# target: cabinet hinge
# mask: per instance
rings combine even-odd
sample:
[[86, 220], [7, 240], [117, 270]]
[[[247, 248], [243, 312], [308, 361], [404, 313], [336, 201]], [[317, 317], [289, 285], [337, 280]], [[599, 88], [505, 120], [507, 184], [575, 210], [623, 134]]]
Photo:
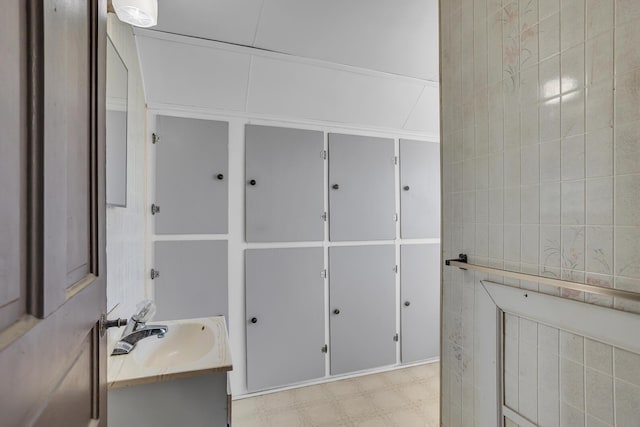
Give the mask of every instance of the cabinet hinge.
[[159, 142], [160, 140], [160, 136], [158, 134], [154, 133], [152, 133], [152, 143], [155, 144]]
[[326, 343], [321, 349], [322, 353], [327, 353], [328, 351], [328, 346]]
[[396, 273], [397, 275], [398, 271], [398, 265], [395, 265], [393, 269], [394, 273]]
[[159, 278], [160, 274], [161, 273], [157, 270], [152, 268], [150, 271], [150, 278], [153, 280], [157, 278]]
[[397, 342], [399, 341], [399, 335], [400, 334], [396, 333], [393, 338], [394, 341]]
[[321, 272], [321, 278], [326, 278], [327, 276], [327, 270], [325, 269], [324, 268]]
[[398, 217], [399, 217], [397, 213], [394, 213], [393, 218], [394, 222], [397, 222], [398, 221]]
[[151, 207], [151, 214], [154, 215], [160, 212], [160, 206], [155, 204], [152, 204]]
[[325, 150], [324, 149], [321, 153], [321, 155], [322, 159], [326, 160], [327, 158], [327, 151]]
[[397, 165], [398, 163], [398, 156], [394, 156], [394, 165]]
[[327, 212], [323, 212], [323, 214], [321, 216], [324, 222], [325, 221], [326, 223], [327, 219]]

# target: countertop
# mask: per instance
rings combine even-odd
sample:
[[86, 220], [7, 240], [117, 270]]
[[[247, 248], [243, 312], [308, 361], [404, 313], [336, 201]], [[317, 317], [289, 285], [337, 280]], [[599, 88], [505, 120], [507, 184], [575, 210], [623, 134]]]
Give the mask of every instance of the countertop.
[[[226, 372], [232, 370], [232, 361], [225, 319], [221, 316], [203, 318], [148, 322], [151, 324], [166, 325], [170, 328], [164, 338], [149, 337], [140, 341], [134, 349], [127, 355], [111, 356], [111, 352], [117, 341], [109, 342], [108, 349], [107, 380], [109, 389], [144, 384], [159, 382], [205, 374], [220, 372]], [[183, 335], [181, 344], [175, 350], [167, 345], [177, 339], [180, 328], [190, 327], [190, 334]], [[155, 359], [153, 363], [145, 363], [145, 359], [149, 360], [149, 353], [154, 353]], [[198, 352], [198, 356], [190, 357], [191, 347]], [[200, 331], [207, 334], [200, 339], [199, 335]], [[187, 360], [179, 360], [185, 354]], [[172, 326], [175, 335], [171, 336]], [[203, 345], [207, 346], [208, 351], [203, 349]], [[162, 343], [163, 339], [168, 342]], [[162, 362], [167, 359], [167, 363]]]

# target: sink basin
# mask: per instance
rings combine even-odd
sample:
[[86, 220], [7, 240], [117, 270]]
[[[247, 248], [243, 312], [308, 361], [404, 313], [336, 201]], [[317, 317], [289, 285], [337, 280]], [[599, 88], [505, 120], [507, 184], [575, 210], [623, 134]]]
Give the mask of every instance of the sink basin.
[[[229, 345], [225, 320], [223, 316], [214, 316], [201, 318], [170, 320], [155, 320], [153, 324], [168, 326], [168, 331], [163, 338], [149, 337], [141, 340], [129, 354], [108, 358], [108, 385], [109, 389], [177, 380], [189, 377], [228, 371], [232, 370], [231, 354]], [[115, 345], [116, 341], [112, 341], [109, 345]]]
[[203, 358], [214, 348], [215, 340], [215, 334], [208, 323], [193, 321], [189, 323], [170, 324], [169, 329], [163, 338], [155, 338], [151, 337], [140, 341], [132, 352], [135, 360], [141, 366], [160, 369], [168, 367], [176, 367], [196, 362]]

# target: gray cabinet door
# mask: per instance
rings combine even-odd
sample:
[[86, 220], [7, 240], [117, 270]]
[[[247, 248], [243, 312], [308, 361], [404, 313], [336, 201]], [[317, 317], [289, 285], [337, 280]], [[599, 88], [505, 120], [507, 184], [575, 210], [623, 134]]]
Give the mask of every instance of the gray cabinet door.
[[227, 263], [227, 241], [160, 241], [154, 243], [155, 255], [154, 269], [159, 271], [159, 276], [153, 280], [155, 300], [157, 307], [156, 319], [163, 320], [169, 320], [223, 315], [227, 316], [228, 308]]
[[228, 123], [217, 121], [165, 116], [157, 116], [157, 134], [160, 138], [156, 145], [155, 198], [152, 202], [160, 207], [160, 212], [155, 215], [155, 234], [227, 234], [228, 227]]
[[324, 237], [324, 185], [323, 132], [253, 125], [247, 125], [245, 129], [246, 149], [245, 153], [246, 169], [246, 242], [321, 241]]
[[401, 234], [402, 238], [438, 238], [440, 234], [440, 147], [438, 143], [407, 140], [400, 139], [400, 148]]
[[325, 344], [324, 315], [324, 281], [322, 277], [324, 253], [322, 248], [297, 248], [293, 249], [256, 249], [246, 250], [245, 266], [246, 270], [247, 389], [252, 392], [325, 376], [325, 357], [322, 348]]
[[395, 190], [394, 143], [392, 139], [336, 134], [329, 134], [329, 175], [330, 241], [344, 241], [391, 240], [395, 239]]
[[331, 247], [329, 252], [330, 260], [330, 292], [331, 374], [339, 374], [393, 364], [396, 362], [396, 343], [394, 339], [396, 331], [395, 257], [395, 245], [381, 245], [378, 246]]
[[400, 337], [402, 362], [407, 363], [439, 356], [440, 308], [440, 244], [422, 244], [420, 245], [401, 245], [401, 332]]
[[108, 412], [109, 426], [116, 427], [174, 427], [178, 426], [199, 427], [227, 426], [227, 372], [206, 374], [132, 386], [109, 389], [108, 394]]

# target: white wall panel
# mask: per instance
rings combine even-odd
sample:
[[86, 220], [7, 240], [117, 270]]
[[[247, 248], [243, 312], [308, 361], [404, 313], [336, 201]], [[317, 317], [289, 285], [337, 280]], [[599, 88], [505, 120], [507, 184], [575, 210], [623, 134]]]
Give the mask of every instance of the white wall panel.
[[434, 135], [439, 135], [440, 119], [439, 115], [440, 107], [439, 89], [437, 85], [425, 86], [423, 92], [408, 118], [404, 127], [407, 130], [426, 132], [430, 133]]
[[263, 0], [160, 0], [158, 4], [158, 25], [152, 29], [171, 33], [184, 34], [214, 40], [247, 45], [252, 45], [258, 23]]
[[148, 103], [160, 103], [218, 109], [226, 109], [240, 111], [244, 110], [246, 99], [246, 88], [250, 64], [250, 56], [227, 50], [217, 49], [195, 44], [183, 43], [137, 35], [136, 39], [141, 60]]
[[422, 85], [404, 80], [389, 79], [333, 69], [313, 65], [263, 57], [254, 57], [249, 88], [248, 112], [345, 123], [352, 123], [394, 128], [401, 128], [422, 91]]
[[[122, 317], [127, 318], [133, 314], [137, 303], [146, 297], [145, 281], [147, 276], [145, 266], [145, 250], [146, 226], [145, 215], [147, 211], [145, 188], [145, 174], [146, 138], [145, 134], [146, 116], [145, 94], [143, 90], [142, 77], [132, 30], [130, 26], [119, 21], [115, 15], [110, 13], [107, 22], [107, 32], [128, 70], [127, 160], [127, 207], [107, 207], [106, 212], [107, 246], [107, 308], [110, 313], [110, 318]], [[113, 328], [109, 332], [117, 336], [120, 332]]]

